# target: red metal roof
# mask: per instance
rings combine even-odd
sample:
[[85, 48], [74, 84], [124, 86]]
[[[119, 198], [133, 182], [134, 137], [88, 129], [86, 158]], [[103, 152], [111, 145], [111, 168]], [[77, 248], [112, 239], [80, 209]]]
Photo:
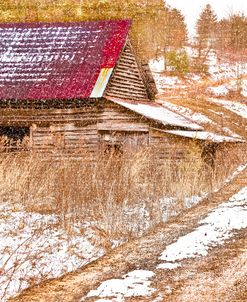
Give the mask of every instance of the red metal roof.
[[[101, 82], [102, 74], [114, 67], [121, 51], [126, 41], [130, 25], [130, 21], [126, 20], [118, 21], [100, 21], [68, 23], [27, 23], [15, 24], [17, 23], [0, 24], [0, 99], [16, 99], [20, 100], [29, 99], [29, 100], [87, 98], [91, 96], [95, 96], [94, 90], [95, 84]], [[107, 72], [107, 80], [109, 79], [109, 72]]]

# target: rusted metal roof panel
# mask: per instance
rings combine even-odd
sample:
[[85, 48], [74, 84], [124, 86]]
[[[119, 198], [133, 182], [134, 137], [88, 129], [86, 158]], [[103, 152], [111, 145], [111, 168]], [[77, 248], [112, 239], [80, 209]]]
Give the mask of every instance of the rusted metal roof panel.
[[102, 68], [98, 77], [97, 81], [91, 94], [90, 97], [95, 98], [102, 97], [109, 80], [113, 70], [113, 68]]
[[101, 97], [108, 82], [112, 69], [116, 64], [121, 51], [126, 42], [127, 37], [130, 26], [130, 21], [126, 20], [118, 21], [100, 21], [68, 23], [40, 23], [0, 24], [0, 99], [37, 100], [66, 99], [96, 97]]

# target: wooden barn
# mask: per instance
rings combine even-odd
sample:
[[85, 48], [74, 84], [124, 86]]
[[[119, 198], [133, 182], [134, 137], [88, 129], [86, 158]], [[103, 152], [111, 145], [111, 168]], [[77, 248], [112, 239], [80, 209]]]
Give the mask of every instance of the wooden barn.
[[134, 150], [144, 147], [151, 147], [158, 153], [161, 158], [169, 156], [183, 157], [191, 147], [191, 141], [196, 139], [190, 131], [197, 131], [201, 136], [196, 137], [202, 147], [201, 141], [205, 141], [201, 126], [163, 107], [155, 102], [156, 87], [150, 71], [148, 65], [140, 64], [131, 45], [128, 35], [131, 24], [129, 20], [105, 21], [66, 23], [42, 23], [0, 24], [0, 136], [10, 139], [12, 146], [23, 140], [28, 141], [28, 149], [49, 152], [62, 152], [68, 154], [81, 151], [93, 155], [102, 150], [112, 150], [123, 151], [130, 148]]

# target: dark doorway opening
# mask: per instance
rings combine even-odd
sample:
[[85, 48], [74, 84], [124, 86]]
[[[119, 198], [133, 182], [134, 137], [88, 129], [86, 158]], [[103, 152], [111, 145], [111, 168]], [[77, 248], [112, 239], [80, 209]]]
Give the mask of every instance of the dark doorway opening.
[[24, 142], [24, 139], [29, 137], [30, 135], [30, 128], [26, 127], [15, 127], [7, 126], [9, 127], [3, 126], [5, 127], [0, 127], [0, 133], [1, 149], [7, 151], [7, 150], [12, 151], [22, 147], [22, 143]]

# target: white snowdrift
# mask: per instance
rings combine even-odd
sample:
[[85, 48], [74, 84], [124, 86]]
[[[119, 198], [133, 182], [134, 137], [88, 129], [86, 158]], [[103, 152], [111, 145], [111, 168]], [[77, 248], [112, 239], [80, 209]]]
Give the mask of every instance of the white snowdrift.
[[151, 295], [155, 290], [150, 287], [151, 281], [148, 280], [155, 276], [153, 272], [145, 270], [134, 270], [124, 275], [122, 279], [112, 279], [105, 281], [95, 290], [91, 290], [81, 301], [85, 301], [86, 298], [93, 297], [107, 298], [111, 298], [111, 300], [100, 300], [103, 301], [122, 301], [126, 297], [146, 297]]
[[[93, 246], [90, 241], [95, 235], [88, 225], [78, 225], [67, 230], [60, 225], [57, 215], [43, 215], [21, 211], [14, 211], [13, 207], [6, 204], [0, 204], [0, 297], [0, 301], [4, 302], [8, 298], [14, 295], [33, 284], [36, 284], [45, 279], [58, 277], [66, 273], [74, 270], [103, 255], [104, 251]], [[82, 237], [81, 230], [85, 231]]]
[[225, 96], [229, 93], [229, 89], [224, 85], [219, 85], [221, 86], [213, 87], [209, 87], [207, 90], [215, 96]]
[[175, 242], [167, 247], [161, 255], [160, 260], [166, 261], [158, 265], [158, 268], [163, 269], [169, 268], [173, 266], [177, 267], [183, 259], [194, 258], [200, 256], [206, 256], [212, 247], [223, 244], [228, 239], [233, 236], [233, 231], [242, 229], [247, 227], [247, 187], [245, 187], [230, 198], [228, 202], [223, 203], [208, 215], [206, 219], [202, 220], [199, 227], [194, 231], [180, 238]]

